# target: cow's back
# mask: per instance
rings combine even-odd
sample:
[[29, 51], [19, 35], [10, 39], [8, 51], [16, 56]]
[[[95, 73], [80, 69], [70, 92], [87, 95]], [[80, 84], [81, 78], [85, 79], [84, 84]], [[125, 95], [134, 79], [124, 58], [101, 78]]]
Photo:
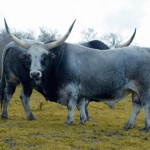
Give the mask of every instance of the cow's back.
[[[130, 81], [134, 79], [138, 81], [140, 80], [140, 84], [146, 84], [144, 77], [146, 77], [141, 73], [143, 72], [148, 72], [150, 71], [148, 67], [149, 65], [150, 55], [150, 51], [149, 49], [134, 47], [111, 50], [101, 51], [82, 47], [77, 45], [77, 47], [75, 46], [71, 48], [68, 47], [67, 51], [67, 56], [65, 59], [65, 64], [64, 68], [62, 72], [65, 77], [65, 81], [61, 76], [61, 72], [58, 80], [62, 81], [62, 85], [65, 85], [71, 82], [75, 84], [79, 87], [79, 93], [84, 97], [96, 97], [101, 98], [106, 96], [107, 98], [112, 97], [113, 99], [120, 89], [129, 88], [128, 86], [127, 86]], [[146, 70], [142, 68], [142, 63], [146, 68], [147, 66], [148, 71], [143, 71]], [[139, 66], [140, 68], [137, 67]], [[134, 74], [131, 73], [133, 72]]]

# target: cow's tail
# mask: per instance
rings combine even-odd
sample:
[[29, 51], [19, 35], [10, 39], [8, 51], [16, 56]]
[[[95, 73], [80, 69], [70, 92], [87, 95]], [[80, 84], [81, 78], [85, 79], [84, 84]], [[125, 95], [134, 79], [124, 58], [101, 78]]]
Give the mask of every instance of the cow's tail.
[[2, 75], [0, 83], [0, 98], [1, 110], [2, 110], [3, 103], [5, 90], [5, 79], [4, 75]]

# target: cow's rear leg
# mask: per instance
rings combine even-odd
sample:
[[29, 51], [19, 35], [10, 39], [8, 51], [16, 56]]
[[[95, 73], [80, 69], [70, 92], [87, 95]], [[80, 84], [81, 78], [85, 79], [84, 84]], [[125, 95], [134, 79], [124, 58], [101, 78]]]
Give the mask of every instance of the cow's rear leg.
[[135, 121], [137, 117], [140, 112], [140, 110], [141, 110], [143, 106], [142, 105], [139, 97], [138, 94], [137, 94], [133, 92], [132, 95], [132, 102], [133, 106], [132, 113], [129, 120], [125, 126], [124, 129], [126, 130], [130, 129], [134, 127]]
[[145, 117], [145, 124], [144, 131], [148, 131], [146, 132], [150, 131], [150, 94], [149, 93], [150, 89], [144, 89], [140, 92], [139, 97], [139, 99], [141, 103], [141, 104], [137, 112], [138, 113], [141, 109], [144, 105]]
[[126, 130], [130, 129], [134, 127], [135, 121], [139, 113], [142, 108], [142, 105], [140, 104], [136, 104], [138, 103], [133, 102], [133, 108], [132, 113], [129, 120], [125, 126], [124, 129]]
[[32, 91], [32, 89], [31, 88], [23, 87], [22, 90], [20, 97], [22, 101], [23, 106], [25, 110], [27, 117], [28, 120], [35, 120], [35, 118], [32, 113], [31, 111], [30, 104], [30, 98]]
[[9, 82], [6, 83], [5, 91], [3, 92], [5, 92], [4, 95], [4, 99], [2, 103], [2, 116], [1, 114], [2, 118], [3, 119], [5, 120], [8, 119], [8, 106], [11, 99], [15, 91], [17, 85], [13, 83]]
[[149, 132], [150, 130], [150, 103], [147, 99], [147, 101], [144, 105], [145, 115], [145, 124], [144, 131]]
[[86, 112], [85, 111], [85, 106], [86, 108], [85, 103], [85, 99], [81, 99], [83, 100], [78, 100], [77, 105], [77, 107], [80, 112], [80, 124], [84, 124], [87, 120]]

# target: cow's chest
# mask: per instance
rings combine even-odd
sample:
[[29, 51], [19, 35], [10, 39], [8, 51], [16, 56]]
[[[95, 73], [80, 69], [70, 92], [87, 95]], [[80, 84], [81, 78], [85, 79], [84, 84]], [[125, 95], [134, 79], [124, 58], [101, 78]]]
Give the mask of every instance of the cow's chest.
[[62, 87], [58, 89], [58, 91], [57, 96], [58, 94], [57, 102], [63, 105], [67, 105], [67, 104], [70, 99], [74, 99], [73, 100], [77, 101], [78, 96], [79, 92], [79, 85], [78, 85], [74, 83], [70, 83], [62, 86], [60, 86]]

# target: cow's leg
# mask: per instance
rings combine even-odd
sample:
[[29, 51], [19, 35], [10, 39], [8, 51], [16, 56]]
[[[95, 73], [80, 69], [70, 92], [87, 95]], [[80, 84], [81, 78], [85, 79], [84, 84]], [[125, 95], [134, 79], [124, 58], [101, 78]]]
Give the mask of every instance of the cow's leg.
[[140, 100], [143, 106], [144, 106], [145, 116], [145, 124], [144, 131], [148, 131], [146, 132], [150, 131], [150, 89], [143, 89], [143, 90], [140, 94]]
[[2, 103], [2, 109], [3, 107], [2, 112], [2, 119], [5, 119], [3, 120], [8, 119], [8, 106], [11, 99], [14, 93], [16, 88], [16, 84], [10, 82], [6, 82], [5, 92], [4, 90], [5, 94], [4, 92], [4, 99]]
[[[149, 132], [150, 130], [150, 102], [146, 102], [144, 105], [145, 115], [145, 124], [144, 131]], [[148, 101], [148, 100], [147, 99], [147, 101]]]
[[20, 97], [22, 101], [23, 106], [25, 110], [28, 120], [35, 120], [35, 118], [32, 113], [31, 111], [30, 104], [30, 97], [32, 93], [32, 89], [33, 90], [30, 86], [28, 87], [23, 86], [22, 91]]
[[134, 126], [135, 121], [139, 113], [142, 108], [142, 107], [141, 103], [137, 104], [138, 103], [133, 102], [133, 108], [132, 113], [129, 120], [125, 126], [124, 129], [127, 130], [133, 128]]
[[85, 99], [81, 99], [83, 100], [78, 100], [77, 105], [77, 107], [80, 112], [80, 124], [84, 124], [87, 120], [86, 112], [85, 111], [85, 106], [86, 108], [85, 103]]
[[77, 103], [77, 100], [73, 98], [71, 98], [68, 102], [67, 106], [68, 110], [68, 118], [66, 122], [68, 125], [73, 124], [74, 120], [74, 109]]
[[140, 110], [141, 110], [143, 106], [142, 105], [138, 94], [134, 92], [132, 94], [132, 100], [133, 106], [132, 113], [129, 120], [128, 121], [124, 128], [126, 130], [130, 129], [134, 127], [135, 121], [137, 117], [140, 112]]
[[89, 116], [88, 110], [89, 100], [87, 99], [85, 99], [85, 111], [87, 119], [87, 121], [90, 121], [91, 120], [91, 116]]

